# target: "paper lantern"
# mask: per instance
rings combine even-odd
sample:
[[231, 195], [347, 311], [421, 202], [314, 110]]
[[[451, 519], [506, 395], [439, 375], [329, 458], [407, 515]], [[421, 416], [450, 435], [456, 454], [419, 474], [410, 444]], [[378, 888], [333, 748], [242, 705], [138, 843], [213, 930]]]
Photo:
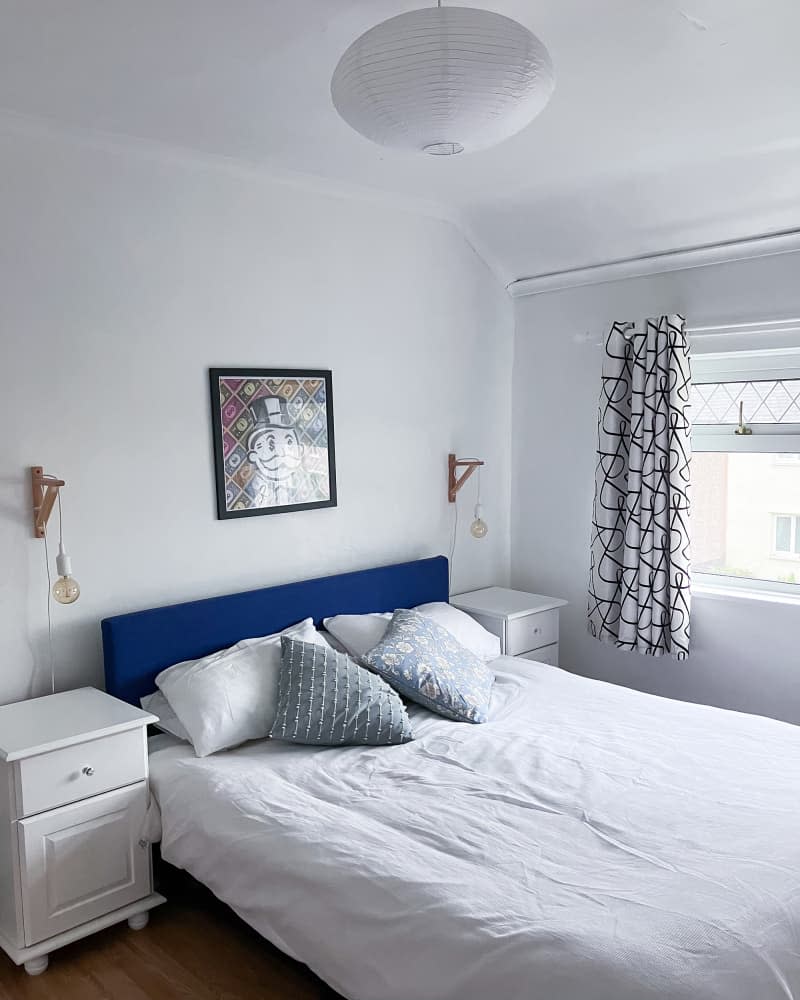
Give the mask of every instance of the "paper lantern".
[[334, 105], [343, 119], [360, 134], [381, 145], [443, 156], [483, 149], [503, 141], [527, 126], [544, 109], [554, 90], [554, 73], [549, 53], [541, 41], [520, 23], [492, 11], [463, 7], [431, 7], [408, 12], [386, 20], [366, 32], [347, 49], [334, 72], [331, 89]]

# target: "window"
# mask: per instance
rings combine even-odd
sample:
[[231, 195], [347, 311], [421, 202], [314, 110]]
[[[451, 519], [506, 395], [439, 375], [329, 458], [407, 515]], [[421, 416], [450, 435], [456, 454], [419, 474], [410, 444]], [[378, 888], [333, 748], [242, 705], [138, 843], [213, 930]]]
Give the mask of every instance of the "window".
[[776, 558], [800, 559], [800, 515], [791, 515], [779, 514], [774, 516], [774, 554]]
[[[705, 585], [788, 591], [800, 597], [800, 503], [800, 352], [785, 352], [779, 355], [700, 357], [695, 367], [692, 406], [693, 432], [693, 469], [692, 534], [694, 582]], [[737, 435], [740, 403], [749, 433]]]

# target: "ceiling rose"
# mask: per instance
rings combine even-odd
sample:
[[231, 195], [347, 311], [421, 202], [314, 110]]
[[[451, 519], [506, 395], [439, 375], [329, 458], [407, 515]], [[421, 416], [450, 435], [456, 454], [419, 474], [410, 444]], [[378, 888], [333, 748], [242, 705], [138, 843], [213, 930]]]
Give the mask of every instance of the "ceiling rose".
[[528, 125], [546, 107], [554, 88], [553, 66], [548, 52], [541, 41], [520, 23], [494, 12], [475, 8], [442, 6], [411, 11], [381, 22], [357, 39], [343, 55], [333, 75], [331, 88], [334, 105], [343, 119], [360, 134], [380, 145], [438, 155], [450, 155], [484, 149], [507, 139]]

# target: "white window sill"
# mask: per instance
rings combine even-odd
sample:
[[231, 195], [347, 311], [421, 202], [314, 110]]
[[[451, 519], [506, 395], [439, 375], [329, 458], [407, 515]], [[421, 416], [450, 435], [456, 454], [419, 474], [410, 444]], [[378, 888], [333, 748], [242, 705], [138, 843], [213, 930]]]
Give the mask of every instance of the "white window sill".
[[776, 603], [800, 606], [800, 594], [796, 595], [791, 593], [729, 586], [711, 586], [703, 584], [692, 584], [691, 591], [693, 597], [723, 600], [735, 600], [758, 601], [772, 603]]

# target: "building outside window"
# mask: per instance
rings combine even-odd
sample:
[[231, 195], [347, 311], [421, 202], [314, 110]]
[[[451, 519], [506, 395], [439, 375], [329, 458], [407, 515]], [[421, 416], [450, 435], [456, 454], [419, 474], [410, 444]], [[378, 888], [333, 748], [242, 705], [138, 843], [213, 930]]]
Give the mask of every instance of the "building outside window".
[[[695, 377], [692, 405], [693, 435], [692, 518], [693, 577], [695, 584], [789, 591], [800, 595], [800, 355], [796, 352], [769, 352], [759, 356], [701, 357]], [[741, 402], [748, 434], [736, 434]]]

